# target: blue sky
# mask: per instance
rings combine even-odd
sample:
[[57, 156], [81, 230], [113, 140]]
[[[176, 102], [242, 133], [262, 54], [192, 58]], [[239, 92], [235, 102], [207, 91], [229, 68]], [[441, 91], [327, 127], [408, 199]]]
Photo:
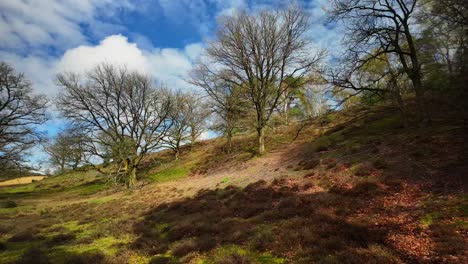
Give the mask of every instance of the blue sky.
[[[189, 86], [183, 80], [204, 48], [204, 41], [213, 37], [218, 17], [228, 14], [237, 9], [246, 9], [252, 12], [266, 7], [275, 8], [286, 5], [289, 1], [218, 0], [132, 0], [1, 0], [0, 5], [0, 60], [10, 63], [20, 72], [24, 73], [33, 83], [36, 92], [46, 94], [52, 100], [61, 90], [52, 82], [56, 74], [65, 71], [85, 72], [98, 63], [104, 61], [116, 64], [125, 64], [128, 68], [144, 72], [174, 88], [184, 88]], [[327, 48], [330, 54], [336, 54], [339, 49], [339, 33], [336, 27], [324, 24], [324, 10], [328, 2], [324, 0], [311, 0], [309, 1], [295, 1], [311, 13], [313, 23], [309, 33], [314, 42], [314, 48]], [[52, 107], [51, 114], [53, 118], [42, 128], [51, 136], [63, 127], [65, 121], [58, 119]], [[44, 158], [44, 154], [35, 149], [32, 160], [36, 161]]]

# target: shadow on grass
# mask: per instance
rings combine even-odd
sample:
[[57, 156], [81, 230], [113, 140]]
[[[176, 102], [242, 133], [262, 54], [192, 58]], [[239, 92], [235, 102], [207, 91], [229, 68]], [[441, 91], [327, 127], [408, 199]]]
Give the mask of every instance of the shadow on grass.
[[[162, 254], [170, 254], [187, 262], [196, 251], [209, 256], [218, 249], [232, 245], [237, 245], [250, 252], [262, 253], [269, 252], [278, 257], [291, 260], [295, 263], [309, 263], [319, 261], [345, 263], [393, 262], [398, 259], [382, 243], [385, 234], [380, 230], [370, 228], [364, 224], [347, 221], [345, 215], [365, 205], [369, 201], [366, 196], [380, 194], [374, 190], [377, 186], [368, 186], [361, 190], [354, 189], [339, 194], [323, 192], [307, 192], [308, 187], [293, 185], [289, 186], [280, 180], [269, 185], [262, 181], [250, 185], [245, 188], [229, 187], [225, 189], [205, 190], [198, 193], [195, 197], [181, 201], [162, 205], [149, 212], [142, 221], [134, 225], [134, 231], [140, 236], [131, 247], [151, 255]], [[255, 261], [250, 260], [246, 262], [231, 262], [234, 263], [251, 263]], [[218, 263], [226, 263], [224, 259]]]

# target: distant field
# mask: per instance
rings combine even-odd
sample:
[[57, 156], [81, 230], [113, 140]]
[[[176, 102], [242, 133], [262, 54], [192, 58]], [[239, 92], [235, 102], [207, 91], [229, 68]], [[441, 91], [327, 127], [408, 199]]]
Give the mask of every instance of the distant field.
[[25, 177], [21, 177], [9, 180], [2, 182], [0, 182], [0, 186], [9, 186], [16, 185], [27, 184], [33, 182], [33, 180], [38, 181], [42, 180], [47, 177], [45, 176], [29, 176]]

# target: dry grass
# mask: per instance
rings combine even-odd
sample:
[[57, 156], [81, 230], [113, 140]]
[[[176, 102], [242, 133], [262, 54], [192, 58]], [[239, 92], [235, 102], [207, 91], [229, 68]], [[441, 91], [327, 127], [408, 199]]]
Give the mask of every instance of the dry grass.
[[[24, 262], [39, 256], [49, 263], [327, 263], [466, 263], [468, 204], [465, 177], [467, 170], [463, 141], [465, 137], [457, 124], [435, 123], [433, 128], [402, 128], [397, 125], [391, 113], [380, 113], [351, 122], [353, 117], [334, 114], [323, 128], [314, 123], [304, 128], [293, 142], [298, 127], [293, 126], [280, 129], [267, 138], [267, 155], [260, 157], [251, 154], [252, 136], [246, 135], [236, 138], [237, 150], [231, 154], [223, 154], [221, 139], [199, 143], [193, 150], [185, 149], [179, 162], [173, 162], [169, 152], [152, 155], [139, 175], [143, 185], [133, 191], [111, 186], [96, 173], [85, 172], [49, 178], [37, 183], [0, 189], [0, 199], [17, 203], [18, 207], [0, 208], [0, 257], [4, 263]], [[356, 125], [339, 125], [350, 122]]]
[[34, 181], [40, 181], [48, 177], [46, 176], [27, 176], [25, 177], [20, 177], [13, 179], [1, 182], [0, 183], [0, 187], [5, 186], [9, 186], [27, 184], [31, 183]]

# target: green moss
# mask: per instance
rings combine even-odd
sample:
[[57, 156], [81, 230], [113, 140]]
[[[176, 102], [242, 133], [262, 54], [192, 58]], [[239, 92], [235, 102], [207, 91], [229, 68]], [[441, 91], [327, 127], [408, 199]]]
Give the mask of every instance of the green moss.
[[3, 243], [6, 245], [6, 250], [0, 251], [0, 263], [13, 263], [19, 259], [22, 255], [28, 248], [35, 247], [39, 246], [40, 242], [38, 241], [26, 241], [24, 242], [7, 242]]
[[344, 141], [345, 139], [341, 130], [327, 135], [324, 135], [314, 140], [311, 144], [312, 144], [312, 148], [316, 151], [324, 151], [335, 145], [340, 142]]
[[162, 170], [154, 174], [149, 176], [150, 179], [156, 182], [163, 182], [172, 181], [186, 177], [189, 173], [190, 171], [190, 167], [186, 166], [177, 166], [173, 167], [170, 167]]
[[421, 222], [422, 225], [428, 227], [434, 224], [435, 222], [435, 221], [439, 220], [442, 216], [440, 213], [436, 212], [431, 212], [422, 217]]
[[99, 192], [100, 191], [107, 189], [109, 186], [101, 182], [98, 182], [94, 183], [87, 183], [76, 186], [73, 187], [65, 191], [70, 192], [74, 192], [78, 194], [78, 195], [85, 196], [91, 195]]
[[208, 264], [215, 263], [225, 263], [231, 260], [232, 257], [240, 258], [244, 259], [248, 263], [260, 263], [277, 264], [286, 263], [285, 259], [275, 257], [268, 253], [259, 253], [247, 250], [237, 245], [228, 245], [217, 248], [207, 256], [199, 260], [199, 263], [204, 263]]
[[224, 177], [221, 181], [220, 183], [223, 184], [227, 184], [230, 180], [230, 178], [228, 177]]
[[384, 118], [379, 119], [368, 123], [364, 129], [363, 131], [364, 131], [369, 134], [381, 134], [390, 130], [400, 125], [400, 121], [399, 117], [395, 115], [396, 116], [391, 116]]
[[111, 256], [115, 255], [119, 250], [123, 244], [127, 244], [131, 242], [130, 237], [117, 238], [115, 237], [109, 236], [107, 237], [103, 237], [95, 240], [90, 243], [77, 244], [65, 245], [56, 246], [52, 252], [52, 256], [56, 259], [60, 260], [64, 257], [60, 254], [61, 252], [74, 253], [80, 254], [83, 253], [96, 252], [98, 251]]

